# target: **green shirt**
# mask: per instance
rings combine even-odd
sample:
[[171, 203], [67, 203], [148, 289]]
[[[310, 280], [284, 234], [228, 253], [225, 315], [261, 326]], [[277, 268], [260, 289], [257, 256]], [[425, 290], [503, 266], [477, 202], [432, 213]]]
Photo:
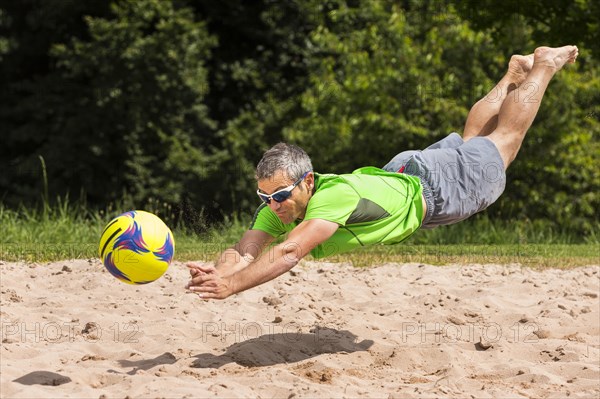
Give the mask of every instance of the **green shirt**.
[[[323, 219], [339, 224], [339, 228], [328, 240], [314, 248], [311, 253], [316, 259], [348, 251], [358, 247], [375, 244], [393, 244], [401, 242], [411, 235], [420, 227], [423, 215], [422, 198], [422, 187], [419, 179], [413, 176], [385, 171], [375, 167], [366, 167], [355, 170], [352, 174], [335, 175], [331, 174], [315, 174], [315, 191], [308, 204], [304, 220]], [[261, 230], [275, 237], [288, 233], [296, 227], [302, 220], [298, 220], [284, 225], [279, 218], [265, 203], [256, 210], [250, 229]]]

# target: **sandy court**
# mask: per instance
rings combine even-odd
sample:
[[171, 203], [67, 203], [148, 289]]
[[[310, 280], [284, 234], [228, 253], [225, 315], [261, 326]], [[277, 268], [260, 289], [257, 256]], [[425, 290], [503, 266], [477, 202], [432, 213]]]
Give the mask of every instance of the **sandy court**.
[[98, 260], [73, 260], [42, 264], [0, 262], [1, 311], [0, 392], [2, 398], [105, 398], [254, 397], [284, 398], [317, 397], [596, 397], [600, 396], [600, 266], [537, 271], [513, 265], [490, 265], [436, 266], [413, 264], [390, 264], [368, 268], [354, 268], [350, 265], [303, 261], [294, 270], [276, 280], [223, 301], [204, 302], [183, 290], [189, 273], [182, 263], [175, 262], [163, 278], [145, 286], [127, 286], [109, 275]]

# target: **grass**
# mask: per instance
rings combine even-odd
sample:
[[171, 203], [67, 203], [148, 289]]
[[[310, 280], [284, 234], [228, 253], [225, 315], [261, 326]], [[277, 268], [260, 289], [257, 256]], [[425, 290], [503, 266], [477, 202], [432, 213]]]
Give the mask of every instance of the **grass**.
[[[350, 262], [356, 266], [364, 266], [396, 262], [414, 262], [440, 265], [449, 264], [486, 263], [514, 263], [534, 267], [571, 267], [594, 264], [600, 264], [600, 241], [597, 233], [582, 238], [567, 231], [560, 231], [548, 223], [524, 221], [492, 221], [483, 215], [455, 225], [420, 231], [404, 243], [391, 246], [374, 246], [323, 259], [329, 262]], [[97, 257], [97, 248], [100, 232], [111, 218], [128, 209], [117, 206], [101, 211], [91, 211], [80, 205], [69, 204], [68, 200], [59, 201], [51, 207], [45, 204], [41, 209], [22, 208], [15, 210], [7, 209], [0, 203], [0, 224], [2, 231], [0, 238], [0, 259], [6, 261], [46, 262], [67, 259]], [[198, 235], [178, 227], [173, 228], [176, 242], [176, 260], [215, 260], [220, 252], [236, 242], [247, 226], [247, 221], [234, 218], [230, 222], [210, 228], [206, 234]], [[160, 215], [161, 207], [146, 208]], [[176, 222], [167, 220], [168, 225], [175, 226]]]
[[424, 245], [413, 245], [386, 247], [376, 247], [367, 251], [357, 251], [346, 256], [334, 256], [329, 260], [337, 262], [348, 261], [357, 266], [366, 266], [372, 264], [381, 264], [393, 262], [400, 263], [424, 263], [437, 265], [458, 264], [518, 264], [525, 266], [539, 268], [567, 268], [588, 265], [600, 265], [598, 244], [504, 244], [484, 245], [480, 244], [442, 245], [422, 244]]

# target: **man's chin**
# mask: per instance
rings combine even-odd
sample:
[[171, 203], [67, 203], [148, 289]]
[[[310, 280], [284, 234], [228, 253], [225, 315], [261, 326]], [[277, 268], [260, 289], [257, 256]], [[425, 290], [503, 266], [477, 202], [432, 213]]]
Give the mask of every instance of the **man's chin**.
[[282, 223], [284, 224], [288, 224], [292, 222], [292, 221], [288, 215], [281, 215], [277, 214], [277, 215]]

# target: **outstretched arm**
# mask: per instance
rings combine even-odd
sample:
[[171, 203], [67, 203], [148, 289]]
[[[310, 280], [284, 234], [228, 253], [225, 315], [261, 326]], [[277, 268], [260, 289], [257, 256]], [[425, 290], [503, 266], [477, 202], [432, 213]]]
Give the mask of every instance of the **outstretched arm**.
[[[186, 264], [190, 270], [190, 274], [192, 278], [203, 273], [202, 269], [210, 266], [216, 268], [219, 272], [221, 276], [229, 276], [246, 267], [256, 258], [261, 254], [265, 247], [269, 245], [275, 238], [260, 230], [247, 230], [238, 243], [222, 252], [216, 261], [214, 266], [203, 262], [189, 262]], [[186, 287], [188, 289], [189, 283]]]
[[221, 271], [211, 266], [200, 266], [201, 273], [193, 277], [188, 287], [192, 291], [199, 293], [202, 298], [209, 299], [223, 299], [231, 295], [259, 285], [278, 277], [292, 268], [315, 247], [324, 242], [334, 234], [338, 227], [336, 223], [320, 219], [314, 219], [300, 223], [291, 233], [286, 241], [273, 247], [269, 256], [261, 256], [244, 268], [228, 276], [223, 275]]

